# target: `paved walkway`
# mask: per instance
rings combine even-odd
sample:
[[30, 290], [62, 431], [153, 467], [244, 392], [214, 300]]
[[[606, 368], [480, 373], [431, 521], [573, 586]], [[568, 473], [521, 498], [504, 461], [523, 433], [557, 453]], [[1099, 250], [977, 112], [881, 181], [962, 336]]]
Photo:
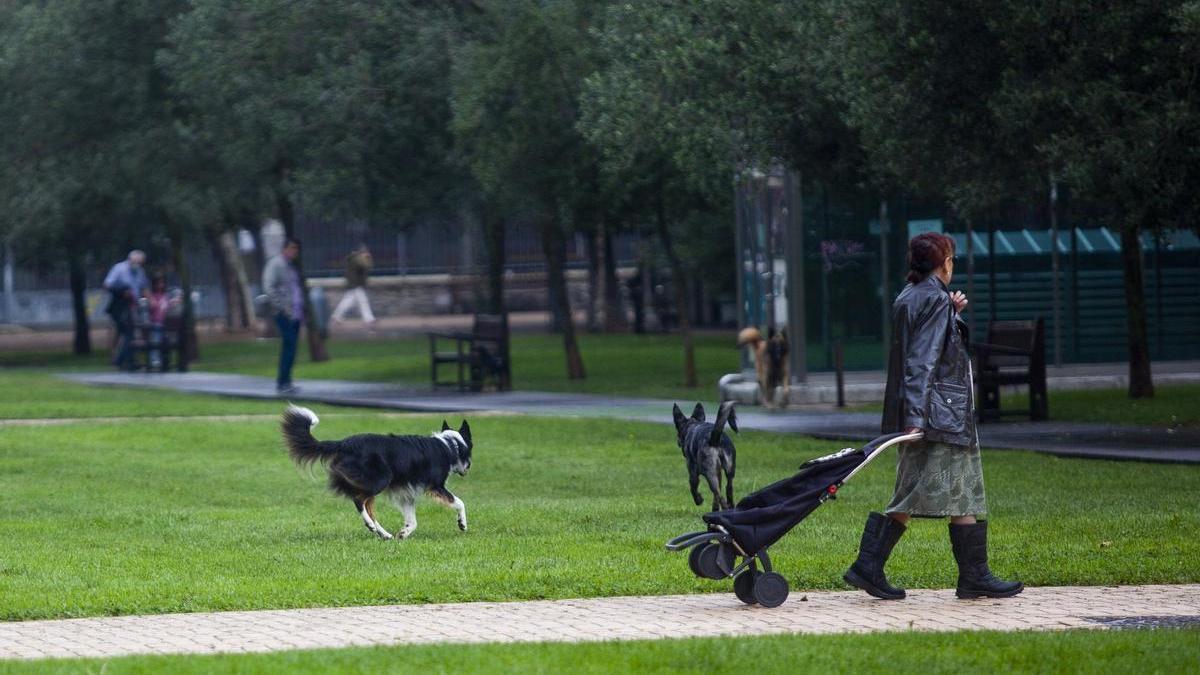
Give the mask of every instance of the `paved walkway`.
[[[464, 394], [385, 384], [330, 380], [298, 380], [300, 391], [289, 396], [289, 400], [427, 412], [471, 412], [490, 411], [558, 416], [629, 419], [669, 424], [672, 401], [526, 391], [473, 394]], [[1174, 430], [1063, 422], [1025, 422], [992, 423], [980, 426], [981, 443], [988, 448], [1025, 449], [1065, 456], [1177, 463], [1200, 463], [1200, 429]], [[272, 378], [231, 374], [198, 372], [157, 374], [100, 372], [66, 374], [64, 378], [93, 385], [155, 387], [191, 392], [261, 399], [277, 399]], [[879, 414], [801, 410], [768, 411], [745, 407], [738, 412], [740, 429], [795, 433], [829, 439], [863, 441], [878, 436]]]
[[860, 592], [795, 592], [783, 606], [774, 609], [746, 606], [729, 593], [696, 595], [603, 598], [575, 600], [361, 607], [180, 614], [0, 623], [0, 658], [105, 657], [138, 654], [193, 654], [435, 643], [560, 642], [806, 633], [813, 634], [884, 631], [1053, 630], [1153, 623], [1150, 619], [1180, 624], [1200, 621], [1200, 585], [1029, 588], [1016, 599], [958, 601], [951, 590], [914, 590], [904, 602], [877, 601]]
[[[1127, 388], [1129, 380], [1128, 363], [1107, 363], [1069, 364], [1061, 366], [1047, 365], [1047, 388], [1052, 391], [1116, 388]], [[850, 403], [877, 403], [883, 401], [887, 373], [881, 370], [868, 371], [848, 371], [844, 373], [844, 399]], [[836, 393], [835, 372], [815, 372], [808, 374], [806, 383], [791, 387], [791, 404], [833, 404], [837, 401]], [[1157, 385], [1200, 383], [1200, 361], [1160, 361], [1152, 363], [1153, 381]]]

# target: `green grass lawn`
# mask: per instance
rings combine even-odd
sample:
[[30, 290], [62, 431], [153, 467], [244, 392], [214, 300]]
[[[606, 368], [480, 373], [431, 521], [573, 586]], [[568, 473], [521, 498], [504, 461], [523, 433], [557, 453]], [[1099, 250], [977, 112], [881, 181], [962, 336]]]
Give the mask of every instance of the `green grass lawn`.
[[[671, 398], [686, 402], [714, 396], [716, 379], [739, 366], [732, 335], [701, 334], [696, 336], [697, 367], [701, 386], [694, 389], [683, 388], [682, 350], [675, 335], [584, 335], [580, 339], [589, 378], [579, 381], [567, 380], [559, 335], [515, 335], [513, 340], [514, 384], [517, 389]], [[0, 357], [0, 419], [19, 417], [90, 417], [252, 413], [278, 409], [274, 403], [209, 397], [197, 398], [166, 391], [126, 391], [116, 398], [113, 389], [76, 387], [52, 377], [56, 372], [108, 370], [106, 357], [98, 354], [83, 358], [48, 352], [8, 352]], [[429, 386], [428, 342], [423, 336], [391, 340], [330, 341], [331, 360], [319, 363], [309, 361], [306, 345], [301, 345], [294, 373], [295, 378], [359, 380]], [[197, 370], [240, 373], [274, 377], [279, 346], [275, 340], [253, 340], [203, 345], [201, 360], [192, 365]], [[449, 380], [453, 372], [447, 367], [441, 376]]]
[[[512, 337], [513, 388], [525, 390], [574, 392], [686, 399], [700, 393], [711, 396], [721, 375], [738, 370], [739, 358], [732, 334], [700, 334], [696, 336], [696, 357], [699, 388], [690, 390], [683, 386], [683, 354], [678, 335], [626, 335], [580, 334], [579, 341], [588, 378], [576, 381], [567, 380], [561, 336], [540, 334], [517, 334]], [[329, 341], [330, 362], [312, 363], [303, 344], [294, 374], [297, 378], [338, 379], [395, 382], [427, 386], [430, 378], [429, 347], [425, 337], [374, 341]], [[196, 369], [274, 376], [279, 344], [272, 341], [218, 344], [206, 347]], [[442, 379], [451, 379], [454, 371], [444, 366]]]
[[[1052, 419], [1100, 423], [1163, 427], [1200, 427], [1200, 384], [1156, 385], [1154, 399], [1130, 399], [1125, 389], [1114, 389], [1049, 392], [1049, 411]], [[1003, 397], [1002, 408], [1028, 410], [1028, 397], [1023, 394]]]
[[96, 387], [86, 387], [57, 378], [50, 369], [0, 369], [0, 419], [32, 419], [49, 418], [149, 416], [278, 413], [279, 403], [210, 396], [191, 395], [164, 390]]
[[[683, 555], [663, 551], [664, 540], [700, 525], [700, 509], [689, 502], [684, 465], [669, 425], [515, 417], [478, 417], [472, 421], [477, 445], [472, 475], [449, 483], [469, 506], [471, 532], [457, 532], [452, 511], [424, 500], [419, 509], [420, 529], [408, 542], [382, 542], [369, 536], [348, 503], [327, 493], [320, 469], [312, 475], [293, 467], [282, 451], [273, 420], [136, 421], [5, 428], [0, 434], [0, 620], [204, 610], [728, 591], [731, 585], [692, 578]], [[1036, 585], [1200, 581], [1199, 467], [1070, 460], [1017, 452], [986, 453], [995, 570]], [[854, 555], [863, 518], [890, 497], [893, 459], [885, 457], [773, 549], [774, 559], [795, 588], [841, 588], [840, 574]], [[794, 471], [802, 460], [834, 450], [841, 444], [748, 431], [739, 438], [738, 496]], [[942, 522], [921, 522], [898, 548], [890, 569], [896, 580], [912, 587], [952, 587], [955, 574]], [[441, 417], [392, 417], [319, 405], [321, 439], [363, 431], [429, 433]], [[114, 407], [127, 408], [139, 392], [105, 390]], [[399, 527], [399, 513], [385, 504], [380, 519], [393, 531]]]
[[[1173, 428], [1200, 427], [1200, 384], [1173, 384], [1155, 386], [1156, 394], [1153, 399], [1130, 399], [1123, 388], [1065, 391], [1050, 391], [1048, 405], [1051, 420]], [[1022, 394], [1002, 395], [1001, 410], [1028, 410], [1028, 395]], [[881, 403], [850, 407], [849, 410], [876, 412], [882, 411]]]
[[803, 635], [568, 644], [547, 643], [519, 644], [414, 646], [302, 651], [247, 655], [137, 657], [0, 663], [0, 673], [201, 673], [224, 672], [251, 673], [403, 672], [424, 673], [708, 673], [731, 672], [778, 673], [885, 673], [910, 672], [958, 674], [968, 672], [1063, 673], [1196, 673], [1200, 631], [1179, 629], [1151, 631], [1071, 631], [1056, 633], [897, 633], [819, 636]]
[[[514, 388], [525, 390], [577, 392], [685, 399], [713, 396], [719, 376], [738, 370], [740, 356], [733, 333], [700, 333], [695, 336], [698, 389], [684, 388], [683, 351], [678, 334], [582, 334], [578, 336], [588, 378], [575, 381], [567, 379], [561, 336], [546, 334], [515, 334], [512, 339]], [[430, 380], [429, 345], [424, 336], [389, 339], [363, 340], [330, 340], [327, 344], [332, 359], [318, 364], [309, 360], [306, 341], [301, 343], [294, 372], [295, 378], [332, 379], [404, 383], [427, 387]], [[229, 372], [275, 377], [279, 345], [274, 339], [201, 344], [201, 358], [191, 366], [197, 370]], [[0, 367], [39, 367], [46, 372], [107, 369], [107, 356], [98, 353], [88, 357], [75, 357], [61, 352], [0, 352]], [[442, 379], [452, 379], [453, 372], [450, 367], [443, 367]]]

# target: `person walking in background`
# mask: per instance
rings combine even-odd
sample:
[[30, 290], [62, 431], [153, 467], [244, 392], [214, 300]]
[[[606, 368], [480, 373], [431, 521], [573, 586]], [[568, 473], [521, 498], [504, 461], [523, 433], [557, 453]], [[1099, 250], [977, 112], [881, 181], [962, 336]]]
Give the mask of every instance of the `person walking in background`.
[[299, 240], [288, 237], [285, 242], [280, 254], [266, 262], [263, 273], [263, 286], [281, 338], [281, 347], [276, 386], [278, 394], [289, 394], [296, 391], [291, 374], [296, 355], [300, 326], [304, 316], [303, 292], [295, 262], [299, 257], [301, 248]]
[[357, 306], [362, 319], [370, 328], [375, 324], [376, 319], [372, 311], [366, 291], [369, 275], [373, 265], [373, 260], [367, 245], [363, 244], [346, 256], [346, 265], [345, 276], [347, 289], [334, 311], [332, 318], [334, 322], [340, 322], [344, 320], [346, 314], [352, 307]]
[[1008, 598], [1023, 591], [1023, 583], [997, 579], [988, 566], [987, 521], [976, 519], [987, 511], [982, 466], [974, 410], [973, 375], [967, 344], [966, 325], [959, 315], [969, 302], [963, 293], [948, 291], [954, 268], [955, 247], [953, 238], [939, 233], [923, 233], [909, 241], [907, 285], [895, 299], [892, 310], [892, 328], [881, 432], [923, 433], [923, 439], [900, 446], [894, 495], [884, 514], [870, 513], [862, 535], [858, 558], [844, 575], [846, 582], [884, 600], [905, 598], [905, 590], [890, 585], [883, 568], [911, 517], [950, 518], [949, 537], [959, 573], [956, 594], [960, 598]]
[[131, 370], [135, 369], [133, 347], [137, 303], [145, 294], [148, 284], [144, 269], [145, 255], [143, 251], [135, 249], [130, 251], [126, 259], [114, 265], [106, 275], [103, 286], [110, 294], [109, 302], [106, 311], [112, 319], [117, 333], [117, 341], [113, 363], [120, 370]]

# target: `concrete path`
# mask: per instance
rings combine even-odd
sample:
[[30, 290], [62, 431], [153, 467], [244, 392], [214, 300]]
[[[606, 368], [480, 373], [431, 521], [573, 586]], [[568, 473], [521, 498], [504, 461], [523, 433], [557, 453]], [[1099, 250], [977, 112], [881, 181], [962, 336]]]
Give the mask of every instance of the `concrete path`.
[[[1128, 363], [1104, 363], [1074, 364], [1047, 367], [1047, 388], [1052, 391], [1127, 388], [1129, 380]], [[848, 371], [844, 373], [844, 397], [848, 403], [877, 403], [883, 401], [887, 373], [881, 370], [868, 371]], [[836, 377], [834, 372], [815, 372], [808, 374], [806, 383], [791, 387], [790, 400], [791, 404], [832, 404], [836, 402]], [[1200, 383], [1200, 361], [1160, 361], [1152, 363], [1153, 381], [1157, 385]]]
[[[491, 411], [542, 415], [624, 419], [671, 424], [670, 400], [616, 398], [596, 395], [537, 392], [510, 392], [467, 394], [375, 383], [329, 380], [298, 380], [299, 392], [288, 396], [288, 400], [428, 412], [467, 412]], [[981, 444], [987, 448], [1025, 449], [1065, 456], [1177, 463], [1200, 463], [1200, 429], [1174, 430], [1063, 422], [1025, 422], [990, 423], [980, 427]], [[166, 388], [187, 392], [262, 399], [277, 399], [272, 378], [232, 374], [196, 372], [159, 374], [99, 372], [65, 374], [63, 378], [92, 385]], [[795, 433], [829, 439], [863, 441], [878, 436], [879, 414], [798, 410], [769, 411], [745, 407], [738, 412], [740, 429]], [[679, 402], [690, 411], [691, 401]]]
[[1129, 625], [1192, 624], [1200, 622], [1200, 585], [1030, 588], [1012, 600], [956, 600], [952, 590], [914, 590], [905, 601], [878, 601], [860, 592], [794, 592], [783, 606], [772, 609], [744, 605], [730, 593], [672, 596], [624, 597], [573, 600], [360, 607], [182, 614], [0, 623], [0, 658], [109, 657], [137, 654], [200, 654], [224, 652], [258, 652], [358, 646], [445, 643], [578, 642], [623, 639], [650, 639], [802, 633], [817, 634], [878, 631], [1051, 630]]

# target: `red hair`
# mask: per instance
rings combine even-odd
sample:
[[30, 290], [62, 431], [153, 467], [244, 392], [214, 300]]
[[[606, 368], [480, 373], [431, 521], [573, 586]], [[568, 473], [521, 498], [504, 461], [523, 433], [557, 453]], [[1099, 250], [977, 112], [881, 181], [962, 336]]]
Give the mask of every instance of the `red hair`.
[[909, 241], [907, 258], [910, 270], [906, 278], [909, 283], [917, 283], [928, 277], [931, 273], [942, 265], [946, 258], [953, 256], [955, 251], [955, 243], [953, 238], [945, 234], [933, 232], [925, 232], [914, 237]]

